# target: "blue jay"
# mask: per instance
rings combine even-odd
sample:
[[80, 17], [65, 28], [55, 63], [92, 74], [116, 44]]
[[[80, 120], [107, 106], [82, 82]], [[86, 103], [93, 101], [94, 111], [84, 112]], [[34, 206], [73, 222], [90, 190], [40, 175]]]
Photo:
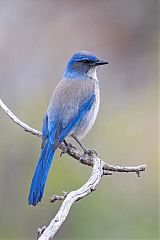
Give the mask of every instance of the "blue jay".
[[91, 152], [85, 148], [80, 141], [89, 131], [92, 127], [95, 121], [98, 112], [100, 99], [99, 98], [99, 85], [96, 73], [97, 67], [109, 63], [107, 61], [98, 59], [94, 54], [86, 51], [80, 51], [73, 54], [73, 55], [68, 62], [62, 79], [57, 86], [54, 91], [49, 104], [48, 109], [43, 121], [42, 136], [42, 148], [32, 180], [28, 199], [28, 203], [34, 205], [41, 201], [43, 194], [46, 181], [53, 157], [57, 148], [63, 141], [67, 145], [65, 138], [70, 137], [74, 138], [80, 145], [83, 149], [85, 154], [89, 154]]

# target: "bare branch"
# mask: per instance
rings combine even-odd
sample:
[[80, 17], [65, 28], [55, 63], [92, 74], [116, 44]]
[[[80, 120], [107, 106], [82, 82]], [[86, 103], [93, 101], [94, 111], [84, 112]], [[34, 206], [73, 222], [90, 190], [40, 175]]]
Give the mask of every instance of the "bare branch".
[[42, 136], [42, 133], [39, 131], [32, 128], [23, 122], [12, 113], [9, 109], [3, 102], [0, 98], [0, 106], [4, 111], [16, 124], [20, 126], [27, 132], [29, 132], [33, 134], [34, 135], [36, 135], [40, 137]]
[[50, 198], [50, 202], [54, 203], [55, 202], [58, 200], [59, 201], [60, 201], [64, 200], [67, 196], [69, 192], [67, 192], [63, 191], [62, 194], [63, 195], [54, 195], [51, 197]]
[[[134, 166], [130, 167], [124, 166], [116, 166], [106, 163], [97, 157], [93, 155], [82, 155], [76, 148], [71, 146], [68, 148], [62, 143], [59, 147], [63, 153], [66, 153], [81, 163], [85, 165], [91, 166], [93, 167], [92, 174], [88, 181], [80, 188], [76, 190], [69, 193], [64, 192], [62, 196], [55, 195], [51, 198], [51, 202], [54, 202], [58, 200], [64, 200], [58, 212], [54, 218], [51, 222], [48, 227], [38, 228], [38, 240], [51, 240], [62, 224], [65, 220], [67, 216], [72, 205], [77, 201], [83, 198], [95, 190], [103, 175], [112, 175], [112, 172], [135, 172], [139, 176], [140, 172], [146, 170], [146, 165]], [[20, 126], [26, 131], [31, 133], [39, 137], [43, 137], [41, 132], [30, 127], [15, 116], [0, 99], [0, 106], [4, 111], [14, 122]]]
[[39, 240], [46, 240], [53, 239], [54, 236], [62, 224], [65, 220], [67, 216], [72, 205], [78, 200], [85, 197], [86, 196], [96, 189], [97, 186], [100, 181], [103, 174], [103, 165], [102, 161], [98, 158], [97, 157], [93, 157], [93, 169], [92, 174], [88, 181], [80, 188], [67, 194], [58, 212], [47, 228], [44, 231], [40, 237]]
[[[103, 164], [104, 175], [111, 175], [111, 172], [124, 172], [128, 173], [131, 172], [140, 173], [141, 171], [145, 171], [146, 167], [146, 165], [135, 166], [129, 167], [131, 166], [117, 166], [109, 164], [103, 161], [104, 165]], [[92, 166], [93, 166], [93, 161], [92, 156], [86, 155], [82, 155], [76, 148], [71, 146], [72, 147], [67, 148], [63, 143], [58, 147], [64, 152], [65, 152], [75, 159], [79, 161], [81, 163], [85, 165]], [[107, 171], [109, 172], [106, 172]]]
[[[104, 175], [111, 175], [111, 173], [110, 172], [134, 172], [138, 174], [138, 177], [141, 171], [145, 171], [146, 167], [146, 165], [135, 166], [131, 167], [125, 166], [116, 166], [106, 163], [105, 163], [103, 168], [104, 170]], [[91, 156], [81, 154], [76, 148], [71, 146], [68, 150], [65, 145], [65, 144], [62, 143], [59, 147], [63, 152], [65, 152], [75, 159], [82, 163], [82, 164], [90, 166], [93, 166], [93, 160]], [[23, 128], [26, 132], [30, 132], [30, 133], [39, 137], [42, 137], [42, 133], [41, 132], [37, 130], [32, 128], [15, 116], [3, 102], [0, 98], [0, 106], [9, 117], [17, 124]], [[106, 170], [109, 171], [111, 171], [109, 172], [106, 172]], [[107, 173], [109, 174], [106, 174]]]

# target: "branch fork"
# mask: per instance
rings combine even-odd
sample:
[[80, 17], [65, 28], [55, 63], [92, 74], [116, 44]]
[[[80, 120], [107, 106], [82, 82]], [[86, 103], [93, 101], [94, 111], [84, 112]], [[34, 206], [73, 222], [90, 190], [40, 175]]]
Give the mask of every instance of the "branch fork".
[[[117, 166], [109, 164], [105, 162], [96, 156], [94, 155], [82, 155], [80, 151], [79, 151], [73, 146], [66, 147], [63, 142], [59, 147], [63, 153], [61, 154], [66, 153], [73, 158], [83, 164], [92, 167], [92, 173], [90, 177], [86, 183], [81, 187], [75, 191], [67, 192], [63, 192], [62, 195], [53, 195], [49, 200], [54, 203], [58, 200], [63, 201], [56, 215], [47, 227], [38, 228], [38, 233], [37, 240], [49, 240], [53, 239], [56, 233], [63, 223], [67, 217], [69, 213], [71, 206], [77, 201], [85, 197], [89, 194], [95, 191], [103, 175], [112, 175], [113, 172], [123, 172], [129, 173], [133, 172], [140, 176], [140, 172], [145, 171], [147, 165], [131, 166], [132, 167], [124, 166]], [[36, 129], [32, 128], [15, 116], [10, 110], [3, 102], [0, 98], [0, 106], [5, 113], [9, 116], [11, 120], [24, 129], [25, 131], [42, 138], [42, 133]]]

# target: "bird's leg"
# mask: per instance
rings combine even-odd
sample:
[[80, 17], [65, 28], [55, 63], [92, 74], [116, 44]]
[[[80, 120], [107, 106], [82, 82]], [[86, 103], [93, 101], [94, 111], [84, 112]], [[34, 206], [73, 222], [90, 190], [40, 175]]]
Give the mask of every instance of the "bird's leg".
[[60, 152], [60, 157], [64, 154], [71, 148], [75, 148], [76, 149], [71, 143], [66, 143], [68, 142], [64, 139], [63, 141], [66, 147], [66, 149], [64, 150], [62, 150], [61, 154]]
[[66, 141], [65, 138], [63, 141], [66, 147], [64, 151], [63, 149], [60, 154], [60, 157], [68, 151], [69, 145]]
[[85, 154], [92, 155], [96, 155], [97, 157], [97, 152], [94, 150], [86, 149], [84, 145], [79, 141], [77, 137], [72, 135], [72, 136], [75, 140], [80, 146], [83, 150], [84, 152], [84, 156]]
[[65, 139], [63, 141], [66, 147], [68, 147], [68, 145], [69, 145]]
[[70, 143], [66, 143], [68, 142], [64, 139], [63, 141], [65, 145], [68, 149], [71, 148], [77, 149], [75, 148], [77, 147], [75, 147]]

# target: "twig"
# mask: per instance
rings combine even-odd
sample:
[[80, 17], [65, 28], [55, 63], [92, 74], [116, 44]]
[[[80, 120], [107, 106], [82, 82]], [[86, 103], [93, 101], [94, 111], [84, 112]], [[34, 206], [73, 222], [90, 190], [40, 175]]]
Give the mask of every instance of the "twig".
[[63, 191], [62, 195], [54, 195], [51, 197], [50, 198], [50, 202], [54, 203], [55, 202], [58, 200], [60, 201], [64, 200], [67, 196], [69, 192], [67, 192]]
[[[62, 196], [54, 195], [50, 202], [54, 202], [57, 200], [64, 200], [57, 214], [51, 222], [48, 227], [44, 227], [38, 230], [38, 240], [51, 240], [54, 236], [57, 231], [65, 220], [73, 203], [82, 198], [83, 198], [96, 189], [97, 186], [100, 180], [103, 175], [112, 175], [112, 172], [135, 172], [139, 176], [140, 172], [146, 170], [146, 165], [134, 166], [130, 167], [124, 166], [116, 166], [106, 163], [97, 157], [95, 156], [89, 156], [87, 155], [83, 156], [76, 148], [71, 146], [68, 148], [62, 143], [59, 147], [61, 150], [80, 162], [85, 165], [92, 166], [93, 168], [92, 174], [88, 181], [80, 188], [78, 190], [63, 194]], [[43, 137], [41, 132], [30, 127], [14, 115], [4, 103], [0, 100], [0, 106], [4, 111], [14, 122], [20, 126], [27, 132], [29, 132], [39, 137]]]

